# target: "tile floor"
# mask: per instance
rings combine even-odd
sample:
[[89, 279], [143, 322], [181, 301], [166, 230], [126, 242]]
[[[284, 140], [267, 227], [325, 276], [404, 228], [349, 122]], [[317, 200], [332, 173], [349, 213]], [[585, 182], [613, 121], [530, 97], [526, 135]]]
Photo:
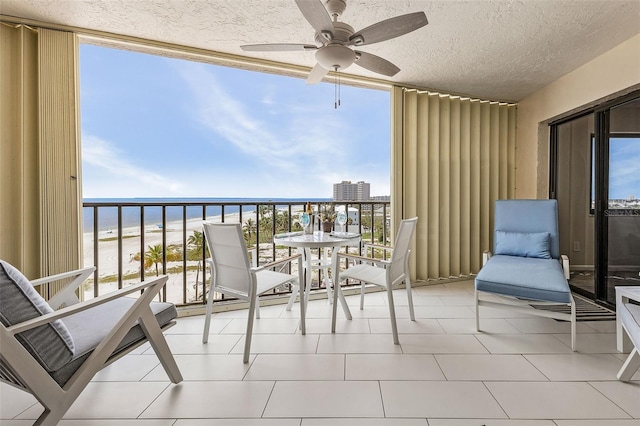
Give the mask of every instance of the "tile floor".
[[[367, 294], [364, 311], [358, 310], [358, 296], [347, 296], [354, 319], [347, 322], [340, 309], [336, 335], [329, 334], [331, 309], [325, 299], [310, 302], [306, 337], [298, 334], [299, 310], [285, 311], [285, 305], [262, 307], [262, 319], [256, 321], [250, 363], [242, 364], [242, 344], [247, 311], [220, 312], [213, 317], [209, 344], [201, 344], [203, 316], [182, 318], [165, 334], [185, 379], [180, 385], [171, 384], [148, 344], [100, 372], [68, 412], [61, 425], [188, 426], [419, 426], [640, 426], [640, 372], [627, 384], [614, 379], [625, 357], [616, 351], [615, 322], [579, 322], [576, 353], [570, 352], [569, 324], [483, 307], [481, 334], [474, 331], [472, 281], [418, 287], [414, 291], [417, 322], [410, 322], [405, 290], [395, 291], [401, 345], [393, 345], [384, 293]], [[0, 386], [0, 425], [29, 425], [42, 412], [41, 406], [29, 395], [4, 384]]]

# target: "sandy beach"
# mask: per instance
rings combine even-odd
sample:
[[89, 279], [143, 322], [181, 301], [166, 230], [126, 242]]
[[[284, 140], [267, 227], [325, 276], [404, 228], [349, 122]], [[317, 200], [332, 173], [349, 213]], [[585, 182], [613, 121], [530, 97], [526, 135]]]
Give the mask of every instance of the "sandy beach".
[[[117, 276], [118, 270], [118, 240], [117, 229], [98, 232], [98, 271], [101, 278]], [[122, 275], [137, 274], [139, 270], [139, 261], [132, 260], [141, 250], [141, 230], [139, 226], [122, 228]], [[167, 300], [177, 303], [183, 303], [183, 275], [179, 274], [169, 274], [169, 280], [167, 284]], [[167, 245], [175, 244], [182, 248], [183, 240], [183, 221], [167, 222], [165, 232]], [[146, 225], [144, 229], [144, 250], [163, 242], [163, 229], [157, 225]], [[94, 237], [93, 232], [86, 232], [83, 236], [83, 246], [84, 266], [94, 266]], [[196, 270], [187, 270], [187, 302], [195, 298]], [[193, 235], [193, 231], [202, 231], [202, 218], [186, 220], [186, 237]], [[100, 294], [104, 294], [117, 288], [117, 281], [100, 283]], [[225, 223], [239, 223], [239, 213], [226, 213], [225, 218]], [[250, 218], [256, 220], [255, 212], [245, 212], [242, 218], [244, 223]], [[93, 283], [85, 288], [86, 298], [93, 298]], [[222, 217], [218, 215], [209, 217], [205, 220], [213, 222], [221, 222]], [[182, 262], [167, 262], [167, 268], [182, 266]], [[153, 267], [145, 273], [147, 277], [156, 275]], [[189, 261], [186, 265], [198, 267], [198, 261]], [[138, 279], [125, 280], [126, 283], [135, 283]], [[197, 280], [202, 281], [202, 271]], [[162, 265], [158, 265], [162, 274]], [[199, 293], [202, 288], [200, 283]]]

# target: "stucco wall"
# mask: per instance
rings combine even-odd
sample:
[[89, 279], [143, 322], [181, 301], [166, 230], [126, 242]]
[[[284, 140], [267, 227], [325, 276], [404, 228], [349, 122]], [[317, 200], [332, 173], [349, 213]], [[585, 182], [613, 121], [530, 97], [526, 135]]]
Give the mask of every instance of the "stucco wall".
[[640, 33], [588, 63], [555, 81], [543, 89], [518, 102], [517, 126], [516, 175], [516, 198], [548, 198], [548, 155], [549, 145], [548, 122], [571, 112], [575, 112], [611, 98], [635, 88], [640, 88]]

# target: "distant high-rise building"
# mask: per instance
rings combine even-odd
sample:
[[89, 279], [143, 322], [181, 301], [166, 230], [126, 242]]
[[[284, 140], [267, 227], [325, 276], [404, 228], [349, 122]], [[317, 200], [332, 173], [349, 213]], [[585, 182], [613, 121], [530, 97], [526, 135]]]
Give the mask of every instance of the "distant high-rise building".
[[366, 201], [370, 200], [370, 184], [363, 181], [360, 181], [356, 183], [352, 183], [351, 181], [344, 181], [333, 185], [333, 201]]

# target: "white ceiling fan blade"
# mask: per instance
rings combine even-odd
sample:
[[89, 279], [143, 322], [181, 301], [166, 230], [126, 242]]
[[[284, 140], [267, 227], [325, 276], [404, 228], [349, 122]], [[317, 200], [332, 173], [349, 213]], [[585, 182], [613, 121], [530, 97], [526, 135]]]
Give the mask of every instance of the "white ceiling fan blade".
[[306, 80], [307, 85], [308, 84], [316, 84], [322, 81], [322, 80], [328, 73], [330, 71], [322, 67], [318, 62], [310, 72]]
[[398, 73], [401, 70], [397, 66], [390, 62], [380, 57], [366, 52], [356, 51], [357, 57], [355, 64], [360, 66], [371, 71], [387, 76], [391, 77]]
[[245, 51], [305, 51], [318, 50], [317, 46], [313, 45], [305, 44], [253, 44], [251, 45], [245, 45], [239, 46]]
[[428, 24], [427, 18], [424, 12], [417, 12], [409, 14], [402, 15], [379, 22], [355, 33], [349, 38], [349, 44], [358, 46], [367, 45], [391, 39], [408, 33], [418, 29]]
[[333, 24], [331, 19], [321, 0], [296, 0], [297, 5], [305, 18], [317, 32], [326, 35], [333, 35]]

